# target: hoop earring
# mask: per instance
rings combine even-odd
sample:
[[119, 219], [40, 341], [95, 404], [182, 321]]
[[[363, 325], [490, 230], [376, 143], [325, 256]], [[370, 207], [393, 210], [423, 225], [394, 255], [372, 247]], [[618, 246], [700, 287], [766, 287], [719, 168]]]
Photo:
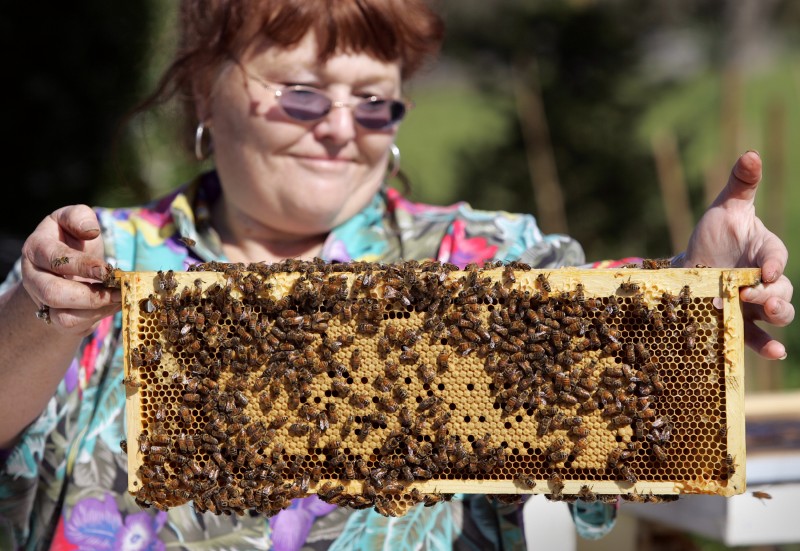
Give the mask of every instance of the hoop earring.
[[390, 147], [390, 151], [391, 157], [389, 163], [389, 172], [387, 177], [387, 181], [393, 179], [399, 174], [400, 170], [400, 166], [401, 156], [399, 147], [393, 142]]
[[203, 162], [208, 156], [208, 155], [213, 149], [210, 143], [211, 136], [209, 131], [209, 152], [203, 152], [203, 140], [205, 133], [206, 127], [203, 121], [200, 121], [197, 126], [195, 134], [194, 152], [197, 160]]

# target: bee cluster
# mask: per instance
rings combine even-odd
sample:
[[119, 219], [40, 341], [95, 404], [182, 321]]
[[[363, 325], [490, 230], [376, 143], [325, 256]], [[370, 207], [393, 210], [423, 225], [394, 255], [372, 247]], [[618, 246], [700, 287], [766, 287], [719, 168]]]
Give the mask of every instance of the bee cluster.
[[[275, 264], [201, 264], [184, 273], [157, 272], [150, 291], [135, 302], [125, 386], [138, 399], [141, 423], [128, 448], [136, 459], [131, 486], [139, 505], [167, 509], [193, 500], [196, 510], [222, 514], [276, 514], [296, 498], [316, 493], [324, 501], [354, 508], [372, 508], [385, 515], [403, 514], [411, 504], [435, 505], [458, 492], [488, 493], [505, 502], [519, 501], [521, 493], [546, 493], [551, 500], [615, 500], [618, 495], [643, 502], [667, 498], [637, 492], [638, 481], [672, 481], [682, 477], [721, 484], [735, 469], [721, 433], [725, 426], [721, 317], [709, 298], [693, 297], [689, 286], [655, 296], [631, 277], [606, 296], [589, 296], [581, 282], [555, 288], [550, 275], [521, 263], [457, 266], [435, 262], [329, 264], [294, 260]], [[565, 493], [565, 481], [582, 480], [580, 487]], [[613, 484], [614, 492], [594, 490], [602, 484]]]

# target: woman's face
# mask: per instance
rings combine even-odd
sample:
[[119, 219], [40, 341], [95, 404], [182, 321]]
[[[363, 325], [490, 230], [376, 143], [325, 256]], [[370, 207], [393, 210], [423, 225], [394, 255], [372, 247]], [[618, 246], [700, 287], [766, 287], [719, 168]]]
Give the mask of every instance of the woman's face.
[[224, 190], [226, 225], [234, 227], [239, 238], [274, 240], [300, 238], [323, 235], [361, 210], [378, 191], [385, 175], [389, 151], [397, 129], [368, 130], [355, 123], [351, 107], [335, 107], [318, 121], [298, 121], [287, 116], [278, 105], [274, 90], [265, 88], [258, 80], [277, 87], [299, 84], [317, 88], [334, 100], [350, 104], [353, 100], [373, 95], [399, 99], [401, 90], [399, 63], [385, 63], [365, 54], [338, 54], [324, 63], [318, 63], [316, 39], [310, 32], [297, 47], [289, 50], [276, 47], [256, 48], [240, 60], [247, 74], [232, 63], [223, 69], [213, 89], [205, 122], [211, 129], [215, 162]]

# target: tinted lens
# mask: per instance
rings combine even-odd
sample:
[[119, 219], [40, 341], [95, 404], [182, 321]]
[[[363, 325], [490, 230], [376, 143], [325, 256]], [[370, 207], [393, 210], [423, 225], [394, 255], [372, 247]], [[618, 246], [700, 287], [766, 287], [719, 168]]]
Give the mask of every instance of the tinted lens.
[[395, 100], [380, 100], [366, 101], [358, 104], [354, 110], [354, 117], [357, 122], [364, 127], [370, 129], [384, 129], [400, 121], [403, 117], [405, 113], [405, 107], [402, 102]]
[[[309, 89], [301, 88], [297, 89], [288, 88], [281, 91], [278, 100], [281, 107], [287, 115], [297, 120], [306, 121], [315, 121], [327, 115], [331, 110], [333, 103], [325, 94]], [[402, 119], [406, 110], [405, 106], [401, 101], [377, 99], [373, 101], [366, 100], [359, 103], [354, 107], [354, 117], [357, 123], [368, 129], [376, 130], [388, 128]]]
[[278, 98], [281, 107], [289, 116], [301, 121], [311, 121], [319, 119], [325, 116], [330, 111], [332, 104], [331, 100], [322, 94], [311, 90], [299, 89], [284, 89]]

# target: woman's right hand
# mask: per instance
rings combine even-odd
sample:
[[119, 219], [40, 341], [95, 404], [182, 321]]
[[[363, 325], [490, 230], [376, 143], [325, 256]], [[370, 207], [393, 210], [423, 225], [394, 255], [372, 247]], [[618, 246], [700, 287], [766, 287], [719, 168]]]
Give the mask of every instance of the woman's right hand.
[[52, 328], [66, 335], [83, 336], [90, 334], [101, 320], [120, 309], [121, 299], [120, 290], [105, 287], [102, 282], [106, 276], [108, 268], [104, 256], [104, 248], [98, 220], [93, 210], [85, 205], [72, 205], [58, 209], [44, 219], [24, 243], [22, 250], [22, 283], [29, 296], [37, 306], [49, 308], [49, 322]]

